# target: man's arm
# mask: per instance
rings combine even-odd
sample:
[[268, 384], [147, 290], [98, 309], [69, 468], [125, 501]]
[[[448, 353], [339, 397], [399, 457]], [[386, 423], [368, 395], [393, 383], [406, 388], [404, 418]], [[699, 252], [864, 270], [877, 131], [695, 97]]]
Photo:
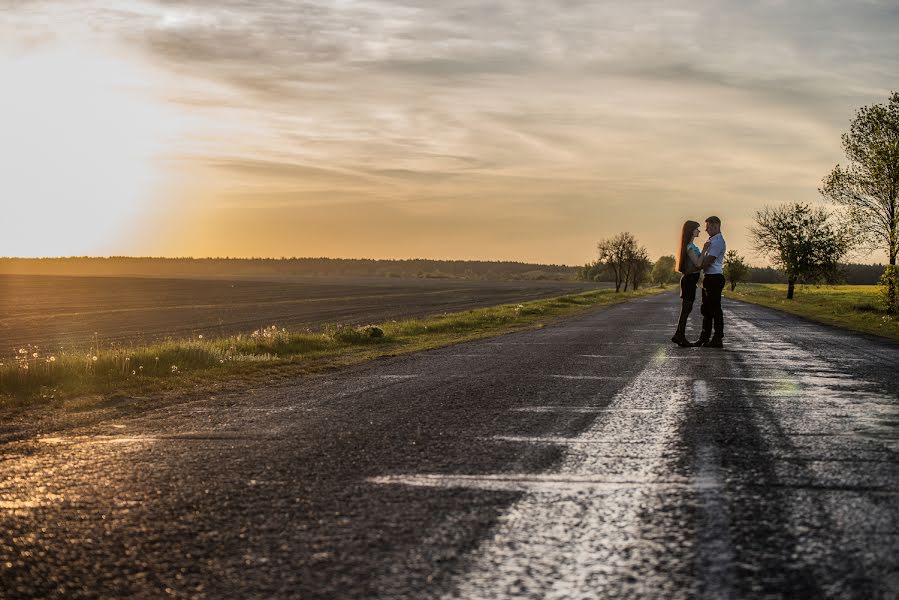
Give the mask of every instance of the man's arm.
[[702, 263], [701, 269], [705, 269], [717, 260], [717, 256], [722, 253], [722, 244], [710, 240], [705, 243], [703, 250]]

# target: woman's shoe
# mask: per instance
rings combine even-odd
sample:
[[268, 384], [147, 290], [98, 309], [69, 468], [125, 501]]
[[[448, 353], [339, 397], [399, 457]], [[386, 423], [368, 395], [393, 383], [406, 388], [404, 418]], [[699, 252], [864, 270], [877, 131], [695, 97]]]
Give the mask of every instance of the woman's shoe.
[[679, 335], [675, 334], [671, 339], [673, 343], [674, 343], [681, 347], [687, 347], [691, 346], [691, 344], [684, 335]]

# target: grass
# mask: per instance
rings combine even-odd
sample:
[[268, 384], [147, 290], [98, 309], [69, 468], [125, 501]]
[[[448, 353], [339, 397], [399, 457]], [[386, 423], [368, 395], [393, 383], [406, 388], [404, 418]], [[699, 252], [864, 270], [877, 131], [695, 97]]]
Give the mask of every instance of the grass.
[[152, 394], [209, 388], [232, 382], [268, 381], [350, 365], [377, 358], [424, 350], [544, 325], [556, 319], [577, 314], [598, 306], [607, 306], [663, 291], [657, 287], [631, 292], [618, 293], [605, 289], [516, 304], [510, 304], [361, 327], [329, 325], [321, 332], [292, 332], [274, 325], [249, 333], [225, 338], [180, 340], [144, 346], [102, 347], [94, 340], [88, 351], [47, 354], [34, 345], [18, 349], [12, 358], [0, 359], [0, 403], [10, 406], [25, 406], [39, 402], [57, 402], [75, 397], [94, 398], [98, 403], [105, 397], [119, 395]]
[[899, 318], [895, 315], [888, 315], [880, 308], [878, 296], [878, 286], [870, 285], [850, 285], [826, 286], [800, 285], [796, 287], [793, 301], [786, 299], [787, 286], [783, 284], [740, 284], [734, 292], [727, 290], [724, 296], [761, 305], [797, 315], [819, 322], [847, 329], [876, 335], [899, 341]]

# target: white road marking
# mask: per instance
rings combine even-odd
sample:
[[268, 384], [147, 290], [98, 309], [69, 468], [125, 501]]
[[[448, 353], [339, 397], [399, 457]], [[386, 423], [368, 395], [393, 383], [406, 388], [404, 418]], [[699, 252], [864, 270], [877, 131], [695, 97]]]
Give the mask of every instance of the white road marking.
[[693, 400], [695, 404], [706, 404], [708, 400], [708, 388], [706, 380], [696, 380], [693, 384]]
[[513, 408], [512, 411], [525, 412], [538, 412], [543, 413], [568, 412], [575, 413], [598, 414], [613, 412], [650, 413], [655, 411], [652, 409], [639, 409], [617, 408], [600, 407], [578, 406], [553, 406], [545, 405], [543, 406], [529, 406]]
[[537, 436], [494, 436], [488, 439], [497, 441], [510, 442], [517, 442], [537, 444], [546, 444], [571, 446], [580, 445], [619, 445], [664, 446], [664, 444], [656, 442], [644, 440], [624, 440], [612, 438], [603, 439], [586, 437]]
[[572, 493], [629, 490], [637, 488], [686, 489], [695, 490], [704, 485], [722, 486], [720, 482], [708, 482], [704, 483], [685, 479], [645, 481], [557, 474], [507, 474], [461, 475], [421, 474], [417, 475], [383, 476], [370, 479], [372, 483], [387, 484], [399, 484], [418, 487], [447, 488], [473, 488], [490, 491], [518, 491], [564, 495]]
[[575, 375], [553, 374], [549, 376], [553, 378], [580, 380], [621, 380], [625, 379], [628, 380], [632, 377], [622, 376], [607, 376], [585, 375]]

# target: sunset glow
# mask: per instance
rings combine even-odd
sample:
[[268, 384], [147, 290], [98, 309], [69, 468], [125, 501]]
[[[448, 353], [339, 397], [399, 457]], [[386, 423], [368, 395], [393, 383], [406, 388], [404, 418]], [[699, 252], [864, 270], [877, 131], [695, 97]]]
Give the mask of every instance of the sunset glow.
[[0, 255], [43, 256], [87, 254], [497, 259], [578, 264], [593, 258], [596, 240], [629, 229], [655, 255], [669, 253], [680, 222], [719, 214], [732, 246], [752, 258], [745, 231], [753, 212], [766, 203], [819, 200], [819, 181], [843, 156], [839, 141], [857, 107], [883, 100], [896, 85], [898, 10], [890, 3], [804, 8], [794, 3], [611, 3], [562, 8], [562, 3], [510, 3], [487, 12], [476, 4], [232, 2], [130, 0], [114, 4], [90, 1], [13, 4], [4, 8], [0, 54], [5, 89], [0, 97], [0, 195], [10, 231], [0, 242]]
[[159, 164], [177, 123], [163, 106], [153, 104], [140, 95], [148, 84], [142, 73], [130, 63], [83, 47], [47, 45], [29, 51], [0, 54], [0, 70], [4, 75], [4, 92], [0, 98], [0, 127], [4, 133], [0, 146], [1, 184], [7, 224], [0, 251], [4, 255], [43, 256], [121, 252], [127, 248], [128, 233], [155, 199], [154, 194], [166, 177]]

